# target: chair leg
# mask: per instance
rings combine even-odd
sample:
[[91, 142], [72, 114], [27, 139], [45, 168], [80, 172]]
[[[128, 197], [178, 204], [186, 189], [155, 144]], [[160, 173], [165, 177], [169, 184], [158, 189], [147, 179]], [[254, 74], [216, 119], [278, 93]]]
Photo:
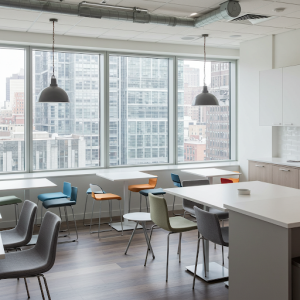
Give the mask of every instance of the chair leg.
[[168, 233], [167, 240], [167, 255], [166, 270], [166, 283], [168, 280], [168, 271], [169, 257], [169, 238], [171, 233]]
[[129, 196], [128, 209], [128, 213], [130, 213], [131, 209], [131, 191], [129, 192]]
[[222, 244], [222, 264], [224, 267], [224, 247]]
[[39, 275], [37, 276], [40, 288], [40, 289], [42, 296], [43, 300], [45, 300], [45, 298], [42, 285], [41, 284], [40, 276]]
[[68, 219], [67, 210], [65, 206], [64, 208], [65, 214], [66, 224], [67, 222], [68, 235], [70, 235], [70, 232]]
[[122, 231], [121, 236], [123, 236], [123, 229], [122, 214], [121, 205], [121, 201], [117, 200], [119, 201], [119, 204], [120, 218]]
[[15, 216], [16, 226], [18, 222], [17, 213], [17, 204], [15, 204]]
[[172, 212], [174, 216], [181, 216], [181, 214], [176, 214], [174, 213], [175, 209], [175, 204], [176, 196], [174, 196], [173, 205], [173, 211]]
[[27, 282], [26, 278], [24, 278], [25, 285], [28, 297], [29, 299], [30, 297], [30, 295]]
[[140, 193], [140, 213], [142, 211], [141, 207], [142, 197], [141, 199], [142, 195]]
[[83, 220], [83, 226], [85, 226], [85, 222], [84, 224], [85, 220], [86, 208], [87, 206], [88, 194], [86, 196], [85, 206]]
[[94, 198], [93, 203], [92, 212], [90, 226], [90, 235], [92, 233], [91, 229], [93, 217], [93, 213], [94, 209], [95, 200]]
[[149, 249], [147, 250], [152, 252], [152, 256], [154, 260], [155, 258], [154, 251], [153, 251], [149, 238], [147, 233], [146, 222], [143, 222], [142, 224], [144, 233], [148, 248]]
[[109, 207], [110, 221], [109, 223], [112, 223], [112, 200], [109, 200]]
[[197, 249], [196, 256], [195, 267], [194, 271], [193, 284], [193, 288], [192, 286], [193, 290], [195, 286], [195, 281], [197, 269], [198, 260], [200, 245], [200, 240], [201, 238], [199, 236], [199, 232], [198, 234]]
[[39, 200], [38, 198], [36, 203], [37, 207], [37, 210], [35, 220], [35, 225], [37, 225], [38, 209], [38, 205], [40, 201]]
[[128, 250], [134, 235], [137, 227], [138, 226], [138, 222], [136, 222], [136, 225], [133, 231], [132, 230], [132, 234], [130, 238], [127, 246], [125, 252], [125, 256], [127, 254]]
[[147, 214], [149, 212], [148, 201], [148, 197], [146, 196], [145, 195], [146, 201]]
[[51, 298], [48, 286], [46, 278], [43, 274], [41, 274], [42, 278], [43, 278], [46, 289], [47, 295], [49, 300], [51, 300]]
[[[149, 243], [151, 243], [151, 239], [153, 231], [153, 229], [155, 226], [154, 224], [151, 228], [149, 240]], [[147, 260], [149, 249], [147, 249], [145, 261], [144, 266], [146, 266], [147, 262]]]
[[179, 263], [181, 263], [181, 244], [182, 236], [182, 232], [180, 232], [179, 237], [178, 249], [179, 259]]
[[204, 268], [205, 276], [206, 278], [206, 272], [207, 274], [206, 269], [206, 264], [205, 249], [204, 243], [204, 239], [202, 236], [202, 240], [203, 254], [203, 260]]
[[41, 207], [41, 225], [43, 220], [43, 214], [42, 216], [43, 210], [43, 204]]
[[100, 241], [100, 227], [101, 213], [101, 200], [99, 203], [99, 218], [98, 233], [98, 237]]
[[74, 242], [78, 240], [78, 234], [76, 221], [74, 213], [73, 207], [71, 206], [73, 217], [74, 222], [75, 226], [76, 234], [77, 237], [75, 241], [74, 239]]

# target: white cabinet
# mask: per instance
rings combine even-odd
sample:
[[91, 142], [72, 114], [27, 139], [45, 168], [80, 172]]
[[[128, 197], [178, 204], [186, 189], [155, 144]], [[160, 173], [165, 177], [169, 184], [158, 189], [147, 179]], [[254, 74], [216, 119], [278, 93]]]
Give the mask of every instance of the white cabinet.
[[300, 126], [300, 120], [299, 116], [300, 112], [300, 95], [299, 91], [300, 83], [300, 66], [300, 65], [283, 68], [283, 125], [286, 126], [290, 125], [291, 126]]
[[282, 108], [282, 93], [283, 89], [282, 68], [278, 69], [273, 69], [260, 72], [260, 82], [259, 93], [260, 97], [259, 102], [259, 126], [282, 126], [283, 121]]

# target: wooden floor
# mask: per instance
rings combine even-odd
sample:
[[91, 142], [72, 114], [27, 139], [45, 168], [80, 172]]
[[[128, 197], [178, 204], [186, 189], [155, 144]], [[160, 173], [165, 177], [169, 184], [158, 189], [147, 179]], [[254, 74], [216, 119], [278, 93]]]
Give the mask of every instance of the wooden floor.
[[[170, 236], [169, 282], [165, 281], [167, 232], [159, 228], [153, 231], [152, 245], [156, 257], [153, 261], [149, 255], [147, 267], [143, 267], [146, 250], [146, 244], [142, 230], [138, 230], [126, 256], [124, 252], [131, 233], [130, 231], [124, 232], [124, 236], [120, 236], [118, 232], [114, 231], [101, 234], [102, 238], [98, 240], [97, 234], [89, 235], [89, 227], [82, 227], [82, 222], [78, 222], [79, 236], [79, 241], [75, 243], [58, 244], [56, 262], [52, 270], [45, 274], [47, 279], [52, 300], [87, 300], [92, 299], [115, 300], [124, 300], [181, 299], [185, 300], [196, 299], [211, 300], [209, 299], [222, 300], [228, 299], [228, 290], [222, 282], [208, 284], [198, 279], [194, 290], [192, 290], [192, 275], [185, 270], [185, 266], [194, 264], [196, 251], [197, 235], [196, 231], [183, 234], [182, 243], [182, 261], [179, 265], [177, 254], [178, 235], [174, 234]], [[24, 282], [21, 278], [20, 281], [14, 280], [0, 280], [0, 300], [7, 300], [27, 299]], [[37, 278], [28, 279], [29, 288], [32, 300], [42, 299]], [[221, 247], [217, 246], [216, 250], [211, 243], [210, 252], [210, 260], [222, 263]], [[225, 264], [228, 265], [227, 254], [227, 249], [225, 249]], [[202, 249], [198, 260], [202, 263]]]

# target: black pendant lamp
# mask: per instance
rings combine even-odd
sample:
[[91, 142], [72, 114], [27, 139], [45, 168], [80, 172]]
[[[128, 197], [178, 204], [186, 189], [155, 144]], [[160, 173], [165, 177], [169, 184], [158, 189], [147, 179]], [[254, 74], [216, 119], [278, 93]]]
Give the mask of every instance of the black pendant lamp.
[[205, 70], [206, 64], [206, 39], [208, 36], [208, 34], [203, 34], [202, 36], [204, 39], [204, 84], [202, 93], [197, 95], [194, 100], [192, 105], [195, 106], [217, 106], [220, 104], [219, 103], [216, 97], [212, 94], [208, 92], [208, 89], [206, 83], [206, 72], [205, 74], [206, 68]]
[[44, 89], [41, 93], [38, 102], [47, 103], [69, 103], [69, 98], [66, 92], [62, 89], [58, 87], [56, 79], [54, 73], [54, 51], [55, 37], [54, 26], [55, 22], [59, 22], [58, 21], [57, 19], [49, 19], [51, 20], [49, 21], [53, 23], [53, 45], [52, 49], [53, 55], [53, 73], [51, 78], [51, 82], [50, 86]]

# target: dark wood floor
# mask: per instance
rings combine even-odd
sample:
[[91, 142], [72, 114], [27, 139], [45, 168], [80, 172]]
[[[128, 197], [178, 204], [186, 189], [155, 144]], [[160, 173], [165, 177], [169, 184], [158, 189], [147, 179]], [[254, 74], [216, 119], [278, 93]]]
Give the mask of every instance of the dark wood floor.
[[[170, 244], [169, 280], [167, 284], [165, 278], [167, 233], [161, 229], [156, 229], [153, 234], [152, 245], [156, 257], [153, 261], [149, 255], [147, 267], [143, 266], [146, 249], [146, 245], [143, 232], [138, 229], [127, 255], [123, 255], [131, 233], [127, 231], [122, 237], [115, 231], [104, 233], [100, 242], [95, 234], [89, 235], [89, 227], [83, 227], [81, 222], [78, 222], [79, 232], [79, 241], [75, 243], [58, 244], [56, 261], [52, 270], [45, 274], [47, 278], [52, 300], [87, 300], [91, 299], [122, 300], [182, 299], [187, 300], [194, 299], [213, 300], [223, 300], [228, 299], [228, 291], [223, 282], [208, 284], [200, 280], [196, 280], [196, 288], [192, 291], [192, 275], [185, 270], [185, 266], [194, 264], [196, 249], [197, 235], [196, 231], [183, 234], [182, 243], [182, 261], [179, 265], [177, 251], [178, 235], [170, 235]], [[0, 280], [0, 299], [7, 300], [27, 299], [26, 289], [23, 280]], [[37, 279], [33, 278], [28, 280], [32, 300], [42, 299], [39, 288]], [[211, 243], [210, 252], [210, 260], [221, 263], [222, 258], [220, 245], [215, 250]], [[202, 261], [202, 249], [199, 256], [200, 263]], [[226, 257], [225, 261], [226, 267], [229, 262]], [[224, 253], [227, 257], [227, 248]]]

